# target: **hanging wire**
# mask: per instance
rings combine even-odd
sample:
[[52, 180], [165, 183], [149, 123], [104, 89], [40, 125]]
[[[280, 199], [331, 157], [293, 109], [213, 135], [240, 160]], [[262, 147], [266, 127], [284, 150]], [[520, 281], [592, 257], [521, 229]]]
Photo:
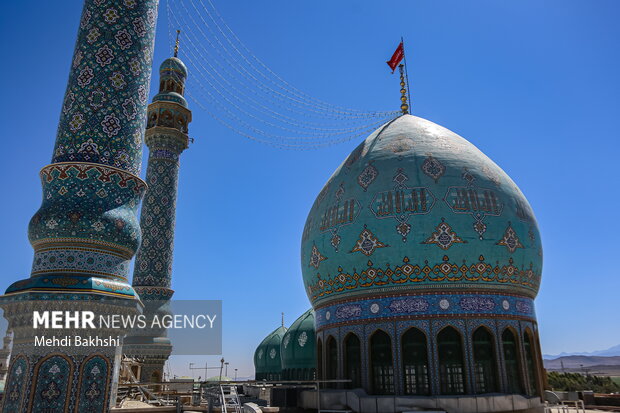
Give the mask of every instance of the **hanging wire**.
[[297, 89], [274, 72], [245, 46], [221, 16], [211, 0], [168, 0], [166, 4], [169, 42], [172, 48], [174, 41], [173, 30], [180, 29], [182, 33], [181, 57], [188, 67], [189, 73], [186, 90], [188, 97], [215, 120], [237, 134], [257, 142], [279, 148], [301, 150], [314, 149], [333, 145], [366, 135], [388, 121], [398, 116], [400, 111], [365, 111], [333, 105], [315, 98]]

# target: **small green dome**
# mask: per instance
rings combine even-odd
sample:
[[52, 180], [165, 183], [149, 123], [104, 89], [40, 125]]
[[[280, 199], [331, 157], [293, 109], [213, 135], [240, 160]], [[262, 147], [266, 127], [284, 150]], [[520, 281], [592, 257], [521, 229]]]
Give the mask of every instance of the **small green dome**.
[[218, 376], [213, 376], [206, 379], [205, 381], [210, 382], [220, 382], [220, 381], [224, 382], [228, 382], [232, 381], [232, 379], [226, 376], [221, 376], [221, 378], [218, 374]]
[[254, 360], [256, 379], [259, 380], [265, 379], [272, 380], [276, 380], [280, 378], [282, 368], [280, 348], [282, 340], [287, 330], [285, 326], [280, 326], [266, 337], [260, 344], [255, 351]]
[[187, 78], [188, 73], [187, 69], [185, 65], [179, 58], [175, 57], [170, 57], [163, 61], [160, 67], [159, 71], [161, 76], [165, 76], [174, 73], [179, 75], [183, 77], [183, 78]]
[[293, 323], [284, 336], [281, 346], [282, 362], [282, 369], [286, 371], [295, 371], [295, 369], [315, 369], [317, 363], [316, 359], [315, 328], [315, 315], [313, 309], [310, 309], [303, 314]]

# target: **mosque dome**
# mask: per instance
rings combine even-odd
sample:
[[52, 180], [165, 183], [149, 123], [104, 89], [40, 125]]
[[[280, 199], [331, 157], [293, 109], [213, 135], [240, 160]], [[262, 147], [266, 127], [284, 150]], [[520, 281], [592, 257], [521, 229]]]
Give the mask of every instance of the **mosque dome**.
[[160, 66], [159, 70], [161, 76], [166, 76], [171, 74], [169, 73], [174, 73], [184, 78], [187, 78], [188, 73], [187, 69], [185, 65], [179, 58], [175, 57], [171, 57], [164, 60]]
[[[478, 302], [475, 293], [485, 291], [532, 299], [538, 294], [542, 267], [542, 247], [537, 223], [530, 205], [520, 190], [505, 172], [471, 143], [447, 129], [419, 117], [404, 115], [383, 125], [358, 146], [336, 170], [317, 197], [308, 216], [302, 237], [301, 254], [304, 285], [314, 309], [363, 297], [435, 293], [433, 302], [399, 302], [393, 310], [415, 311], [424, 307], [424, 312], [435, 306], [444, 310], [447, 302], [440, 295], [454, 292], [469, 293], [471, 301], [461, 302], [460, 313], [487, 308], [495, 312], [520, 305], [509, 298], [500, 302]], [[340, 306], [343, 320], [374, 315], [379, 309], [369, 302], [368, 307]], [[335, 322], [339, 314], [317, 311], [317, 324], [334, 317], [329, 323]]]
[[315, 333], [314, 310], [309, 309], [296, 320], [290, 327], [284, 336], [281, 344], [282, 368], [284, 379], [291, 380], [313, 380], [317, 362], [316, 357], [316, 342]]
[[280, 349], [282, 340], [287, 330], [285, 326], [280, 326], [266, 337], [259, 345], [256, 350], [254, 355], [255, 375], [257, 380], [279, 380], [281, 376], [282, 366]]

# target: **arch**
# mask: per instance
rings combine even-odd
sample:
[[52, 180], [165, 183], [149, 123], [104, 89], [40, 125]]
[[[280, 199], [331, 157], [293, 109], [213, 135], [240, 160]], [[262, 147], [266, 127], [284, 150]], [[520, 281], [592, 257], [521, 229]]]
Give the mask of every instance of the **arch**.
[[538, 375], [539, 370], [536, 362], [534, 342], [533, 338], [533, 334], [529, 328], [526, 328], [523, 338], [524, 349], [526, 366], [529, 382], [528, 395], [535, 395], [538, 393], [539, 373]]
[[384, 330], [376, 330], [370, 338], [370, 382], [372, 386], [372, 394], [394, 394], [394, 370], [392, 352], [392, 341], [389, 335]]
[[357, 388], [361, 387], [361, 366], [362, 362], [361, 357], [361, 342], [358, 336], [352, 332], [346, 335], [344, 342], [344, 364], [345, 378], [352, 381], [346, 385], [350, 388]]
[[465, 394], [465, 366], [463, 354], [463, 349], [462, 336], [454, 327], [448, 326], [441, 330], [437, 336], [437, 343], [439, 366], [440, 392], [445, 395], [456, 394]]
[[520, 361], [519, 347], [517, 335], [512, 328], [508, 327], [502, 332], [502, 345], [504, 356], [504, 363], [506, 375], [507, 393], [520, 394], [524, 393], [524, 389], [521, 372], [522, 368]]
[[20, 412], [24, 401], [24, 393], [26, 390], [26, 384], [28, 380], [29, 370], [29, 363], [26, 357], [22, 355], [17, 355], [9, 366], [9, 368], [6, 379], [2, 409], [3, 413]]
[[318, 337], [317, 342], [317, 376], [319, 380], [323, 380], [324, 379], [323, 364], [323, 350], [322, 339]]
[[158, 116], [156, 111], [154, 111], [149, 114], [147, 128], [150, 128], [156, 126], [157, 122], [157, 118]]
[[105, 412], [107, 407], [106, 402], [108, 398], [108, 380], [110, 372], [110, 364], [105, 355], [95, 354], [82, 361], [80, 369], [80, 377], [83, 377], [78, 384], [78, 393], [79, 401], [76, 407], [75, 413], [86, 411], [91, 412]]
[[72, 387], [74, 366], [74, 362], [70, 358], [63, 354], [54, 353], [43, 358], [35, 365], [32, 381], [28, 411], [44, 411], [48, 409], [51, 411], [68, 411], [69, 399], [69, 394]]
[[493, 335], [489, 329], [484, 326], [480, 326], [474, 332], [472, 336], [472, 341], [474, 364], [474, 377], [476, 385], [476, 393], [492, 393], [498, 391], [498, 381], [495, 345]]
[[338, 351], [336, 339], [330, 335], [326, 341], [326, 356], [325, 354], [326, 362], [326, 378], [329, 380], [334, 380], [338, 378]]
[[173, 127], [173, 120], [174, 118], [171, 112], [167, 110], [163, 110], [161, 118], [160, 116], [160, 125], [167, 127]]
[[413, 327], [405, 332], [401, 338], [402, 362], [402, 369], [404, 389], [405, 394], [410, 395], [428, 395], [430, 390], [429, 381], [429, 368], [427, 342], [427, 337], [420, 329]]

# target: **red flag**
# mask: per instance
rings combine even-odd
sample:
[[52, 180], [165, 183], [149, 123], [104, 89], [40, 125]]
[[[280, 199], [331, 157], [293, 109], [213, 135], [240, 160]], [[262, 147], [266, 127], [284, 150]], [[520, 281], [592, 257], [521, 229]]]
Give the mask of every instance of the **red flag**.
[[404, 57], [404, 49], [403, 42], [400, 42], [400, 43], [389, 61], [386, 62], [391, 69], [393, 74], [395, 70]]

